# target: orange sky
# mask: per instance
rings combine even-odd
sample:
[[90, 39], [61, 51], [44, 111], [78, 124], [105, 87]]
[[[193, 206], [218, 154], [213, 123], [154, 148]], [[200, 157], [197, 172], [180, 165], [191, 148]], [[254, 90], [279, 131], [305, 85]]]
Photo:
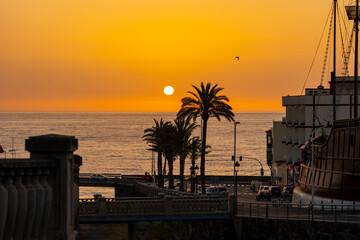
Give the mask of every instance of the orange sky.
[[[296, 1], [192, 0], [173, 1], [165, 0], [133, 0], [129, 1], [99, 0], [56, 1], [46, 0], [18, 1], [0, 1], [0, 111], [179, 111], [181, 97], [187, 96], [186, 91], [192, 90], [191, 84], [199, 85], [201, 81], [215, 83], [224, 88], [223, 93], [230, 98], [230, 104], [235, 111], [282, 111], [281, 96], [289, 94], [300, 94], [332, 2], [308, 0]], [[320, 73], [315, 73], [306, 86], [313, 87], [319, 85]], [[165, 96], [162, 89], [168, 85], [174, 86], [175, 92], [172, 96]], [[313, 69], [321, 69], [321, 61]], [[235, 56], [241, 56], [237, 62]]]

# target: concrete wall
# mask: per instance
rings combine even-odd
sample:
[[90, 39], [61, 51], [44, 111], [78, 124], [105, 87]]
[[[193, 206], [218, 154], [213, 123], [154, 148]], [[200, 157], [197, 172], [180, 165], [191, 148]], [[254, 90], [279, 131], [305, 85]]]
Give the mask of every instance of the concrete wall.
[[224, 239], [229, 240], [233, 239], [252, 240], [260, 240], [269, 239], [280, 240], [284, 239], [299, 240], [307, 239], [322, 240], [334, 239], [339, 240], [344, 239], [345, 240], [359, 239], [360, 228], [360, 224], [337, 223], [325, 222], [297, 221], [269, 219], [255, 219], [235, 217], [233, 221], [229, 220], [175, 221], [166, 223], [167, 226], [171, 228], [176, 239], [190, 240], [191, 239]]
[[338, 240], [342, 239], [346, 240], [359, 239], [360, 228], [359, 224], [338, 223], [328, 222], [295, 221], [293, 221], [270, 219], [241, 218], [239, 217], [234, 219], [234, 224], [237, 235], [237, 239], [249, 239], [253, 240], [274, 239], [288, 239], [297, 240], [310, 239], [323, 240], [334, 239]]
[[[235, 220], [198, 220], [174, 221], [152, 222], [152, 234], [153, 238], [163, 236], [156, 239], [179, 240], [204, 239], [225, 240], [282, 240], [301, 240], [305, 239], [324, 240], [332, 239], [341, 240], [352, 240], [359, 239], [360, 228], [360, 224], [300, 221], [291, 221], [284, 220], [247, 218], [235, 217]], [[112, 223], [110, 224], [81, 224], [81, 232], [79, 240], [85, 240], [99, 239], [100, 235], [104, 239], [126, 239], [127, 231], [127, 223]], [[135, 237], [129, 235], [127, 239], [143, 239], [142, 236]]]

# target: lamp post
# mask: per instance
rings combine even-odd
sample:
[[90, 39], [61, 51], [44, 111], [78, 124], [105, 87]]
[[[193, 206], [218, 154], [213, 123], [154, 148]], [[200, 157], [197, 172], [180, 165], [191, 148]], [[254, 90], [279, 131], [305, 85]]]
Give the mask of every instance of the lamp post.
[[261, 167], [260, 172], [261, 170], [260, 174], [261, 172], [261, 177], [265, 176], [264, 175], [263, 165], [262, 164], [259, 159], [251, 157], [243, 156], [244, 159], [256, 160], [260, 165]]
[[[235, 173], [236, 169], [235, 171], [236, 165], [235, 167], [236, 161], [236, 126], [241, 123], [237, 121], [238, 122], [234, 122], [234, 152], [233, 159], [232, 159], [234, 162], [234, 185], [236, 181], [236, 175], [235, 177], [236, 171]], [[234, 188], [235, 190], [235, 185]]]
[[194, 181], [195, 171], [195, 167], [193, 166], [190, 167], [191, 181], [191, 192], [193, 193], [195, 192], [194, 188], [195, 190]]
[[237, 174], [239, 170], [240, 165], [238, 161], [236, 161], [235, 165], [234, 163], [235, 167], [235, 186], [234, 190], [235, 188], [234, 197], [234, 213], [236, 216], [237, 212]]
[[240, 165], [238, 161], [236, 161], [235, 166], [235, 188], [234, 193], [237, 199], [237, 174], [239, 170]]
[[195, 169], [195, 191], [197, 194], [197, 177], [199, 169], [199, 167], [197, 164], [194, 169]]

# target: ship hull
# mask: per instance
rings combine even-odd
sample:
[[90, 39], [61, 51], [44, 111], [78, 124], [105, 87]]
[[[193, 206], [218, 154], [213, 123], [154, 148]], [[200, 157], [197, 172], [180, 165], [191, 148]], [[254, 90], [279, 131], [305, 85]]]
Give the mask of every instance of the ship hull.
[[[314, 195], [318, 197], [343, 201], [356, 202], [360, 201], [360, 118], [336, 121], [328, 137], [323, 141], [314, 139], [303, 147], [303, 163], [300, 167], [299, 188], [303, 194], [311, 195], [313, 185], [314, 187]], [[312, 179], [311, 167], [312, 151], [312, 144], [314, 144], [314, 179]]]
[[298, 187], [294, 189], [294, 190], [292, 198], [292, 203], [298, 204], [299, 203], [304, 204], [308, 204], [312, 203], [318, 205], [359, 205], [360, 201], [351, 201], [335, 198], [331, 197], [333, 196], [325, 195], [328, 197], [323, 197], [318, 195], [314, 195], [314, 200], [313, 202], [311, 193], [307, 193], [302, 191], [303, 190], [299, 187]]

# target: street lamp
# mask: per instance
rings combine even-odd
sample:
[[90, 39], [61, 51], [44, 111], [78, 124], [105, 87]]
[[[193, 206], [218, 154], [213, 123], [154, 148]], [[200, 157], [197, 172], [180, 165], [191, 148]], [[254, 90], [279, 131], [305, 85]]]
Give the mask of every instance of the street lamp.
[[240, 165], [238, 161], [236, 161], [235, 166], [235, 191], [234, 191], [236, 198], [237, 196], [237, 174], [239, 170]]
[[197, 194], [197, 177], [199, 169], [199, 167], [197, 164], [194, 169], [195, 169], [195, 188]]
[[[264, 175], [263, 165], [262, 164], [259, 159], [258, 159], [251, 157], [244, 156], [244, 159], [256, 160], [260, 165], [261, 166], [260, 173], [261, 173], [261, 177], [265, 176]], [[240, 157], [240, 162], [242, 158], [243, 157]]]
[[235, 185], [234, 190], [235, 188], [234, 195], [234, 213], [236, 216], [237, 212], [237, 174], [239, 170], [240, 165], [238, 161], [236, 161], [235, 165], [234, 163], [235, 169]]
[[235, 173], [236, 175], [235, 171], [236, 157], [236, 126], [241, 123], [237, 121], [238, 122], [234, 122], [234, 152], [233, 159], [232, 159], [234, 162], [234, 185], [236, 181]]

